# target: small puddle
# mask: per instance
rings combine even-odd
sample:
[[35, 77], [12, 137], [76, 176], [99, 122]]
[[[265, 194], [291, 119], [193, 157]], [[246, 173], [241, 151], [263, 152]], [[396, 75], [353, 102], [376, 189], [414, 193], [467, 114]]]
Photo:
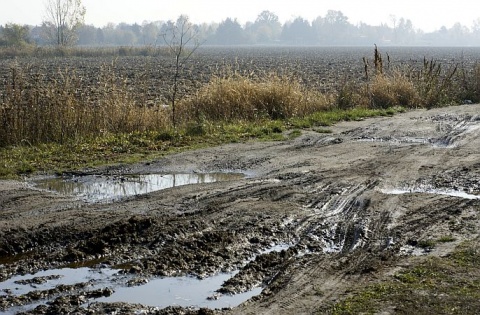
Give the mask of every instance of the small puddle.
[[397, 195], [399, 194], [422, 193], [430, 194], [443, 195], [461, 198], [473, 200], [478, 199], [480, 200], [480, 195], [476, 195], [467, 193], [462, 191], [450, 190], [427, 189], [424, 189], [416, 188], [414, 189], [393, 189], [387, 190], [385, 189], [381, 190], [382, 193], [387, 194]]
[[[16, 276], [0, 284], [0, 297], [25, 295], [33, 291], [44, 291], [64, 286], [87, 282], [88, 286], [84, 289], [90, 291], [107, 287], [111, 288], [115, 291], [111, 296], [92, 299], [87, 302], [115, 302], [138, 303], [148, 306], [163, 308], [170, 306], [192, 307], [199, 308], [204, 307], [213, 309], [217, 308], [234, 307], [254, 296], [260, 294], [263, 288], [257, 287], [247, 292], [233, 295], [223, 295], [216, 293], [224, 282], [234, 276], [238, 272], [224, 273], [202, 279], [188, 276], [156, 278], [145, 280], [146, 284], [135, 286], [128, 286], [129, 280], [134, 280], [134, 276], [121, 274], [118, 269], [103, 268], [99, 269], [85, 268], [65, 268], [43, 271], [28, 275]], [[13, 314], [19, 311], [28, 311], [41, 304], [47, 303], [58, 296], [52, 296], [45, 300], [34, 301], [30, 304], [7, 309], [7, 314]], [[69, 291], [62, 294], [73, 294]]]
[[402, 137], [398, 138], [390, 137], [362, 137], [357, 139], [357, 141], [362, 142], [382, 142], [392, 144], [430, 144], [430, 140], [428, 139], [423, 138], [419, 137]]
[[223, 283], [235, 275], [235, 273], [225, 273], [202, 279], [198, 279], [193, 277], [170, 277], [154, 279], [141, 286], [135, 287], [122, 287], [116, 288], [114, 294], [108, 297], [96, 299], [99, 302], [116, 302], [139, 303], [145, 305], [163, 308], [170, 306], [195, 307], [198, 308], [209, 308], [213, 309], [217, 308], [234, 307], [254, 296], [260, 294], [262, 290], [262, 287], [257, 287], [250, 291], [243, 293], [232, 295], [219, 295], [214, 292], [219, 289]]
[[286, 251], [287, 250], [292, 247], [294, 247], [294, 244], [282, 244], [284, 243], [280, 244], [274, 245], [261, 251], [260, 250], [260, 255], [267, 254], [273, 252], [280, 252], [284, 250]]
[[126, 197], [144, 194], [152, 192], [184, 185], [209, 183], [242, 179], [246, 175], [237, 173], [207, 173], [203, 174], [159, 174], [110, 176], [112, 175], [91, 175], [53, 178], [38, 180], [33, 182], [33, 186], [39, 189], [53, 191], [63, 195], [73, 196], [88, 202], [111, 202], [119, 200]]
[[103, 268], [104, 269], [78, 268], [64, 268], [42, 271], [32, 274], [17, 276], [0, 283], [0, 296], [9, 294], [17, 296], [27, 294], [32, 291], [39, 291], [52, 289], [59, 285], [72, 285], [83, 282], [89, 282], [92, 286], [88, 289], [95, 289], [102, 285], [106, 285], [108, 280], [110, 280], [119, 270]]
[[[139, 278], [135, 275], [121, 273], [122, 269], [80, 267], [82, 268], [65, 268], [42, 271], [32, 274], [15, 276], [5, 281], [0, 283], [0, 297], [25, 295], [33, 291], [45, 291], [66, 286], [87, 283], [86, 287], [82, 290], [91, 291], [108, 287], [114, 290], [111, 296], [91, 299], [82, 307], [87, 307], [88, 303], [95, 302], [106, 302], [110, 303], [121, 302], [164, 308], [170, 306], [218, 309], [235, 307], [254, 296], [259, 295], [264, 287], [256, 287], [249, 291], [233, 295], [223, 295], [216, 292], [221, 288], [223, 283], [236, 275], [239, 270], [228, 273], [222, 273], [209, 277], [200, 279], [192, 276], [152, 278]], [[67, 295], [75, 292], [68, 291], [26, 305], [11, 307], [6, 314], [14, 314], [21, 311], [25, 312], [54, 299], [59, 295]], [[263, 250], [254, 257], [272, 252], [280, 252], [294, 246], [291, 244], [277, 244]], [[140, 283], [131, 287], [130, 283]]]

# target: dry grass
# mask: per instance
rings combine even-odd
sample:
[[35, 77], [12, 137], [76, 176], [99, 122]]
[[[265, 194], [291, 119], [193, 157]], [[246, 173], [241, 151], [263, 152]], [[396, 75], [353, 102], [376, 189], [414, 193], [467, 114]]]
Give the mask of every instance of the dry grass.
[[169, 128], [169, 121], [163, 107], [153, 106], [147, 106], [127, 85], [127, 79], [114, 76], [112, 71], [107, 65], [101, 70], [97, 77], [89, 81], [67, 70], [59, 70], [54, 78], [49, 80], [42, 78], [45, 72], [32, 66], [22, 70], [13, 63], [10, 70], [11, 75], [5, 83], [4, 93], [0, 97], [0, 146], [22, 144], [33, 144], [54, 142], [63, 143], [97, 136], [103, 133], [119, 133], [140, 132], [154, 129]]
[[412, 108], [421, 106], [421, 98], [419, 93], [412, 81], [411, 81], [404, 75], [398, 71], [391, 76], [381, 75], [375, 76], [369, 87], [370, 89], [370, 103], [372, 108], [386, 108], [399, 106], [408, 108]]
[[467, 69], [462, 65], [459, 75], [461, 79], [461, 86], [459, 90], [462, 94], [462, 98], [465, 100], [469, 100], [473, 102], [477, 102], [480, 101], [480, 63], [476, 63], [472, 69]]
[[385, 69], [382, 55], [375, 46], [374, 59], [370, 61], [364, 57], [365, 73], [365, 81], [361, 83], [346, 82], [337, 93], [337, 103], [340, 108], [352, 108], [360, 106], [366, 108], [386, 108], [398, 106], [409, 108], [423, 107], [428, 108], [450, 105], [459, 104], [467, 100], [474, 102], [480, 101], [480, 69], [478, 65], [472, 70], [458, 71], [458, 65], [453, 65], [448, 68], [443, 68], [441, 64], [433, 60], [424, 59], [423, 65], [420, 69], [410, 66], [390, 67], [390, 58], [387, 54], [388, 65]]
[[[194, 93], [185, 97], [177, 102], [175, 117], [180, 130], [174, 131], [198, 134], [205, 133], [205, 129], [198, 126], [220, 123], [263, 122], [271, 120], [281, 120], [302, 119], [316, 112], [337, 109], [385, 109], [395, 107], [411, 108], [440, 106], [450, 104], [457, 104], [467, 99], [473, 102], [480, 101], [480, 68], [478, 64], [474, 69], [458, 71], [456, 66], [446, 69], [434, 61], [425, 60], [421, 69], [390, 67], [390, 57], [386, 69], [380, 53], [376, 47], [373, 61], [365, 60], [365, 80], [356, 82], [345, 82], [339, 91], [326, 94], [307, 88], [294, 75], [271, 73], [264, 74], [242, 73], [224, 68], [222, 73], [214, 77]], [[111, 133], [172, 132], [172, 115], [170, 107], [148, 99], [147, 92], [152, 84], [148, 75], [137, 74], [133, 77], [122, 77], [114, 72], [115, 65], [104, 65], [94, 77], [83, 77], [68, 69], [59, 69], [55, 76], [46, 77], [49, 72], [34, 65], [19, 67], [13, 60], [9, 77], [3, 80], [0, 95], [0, 147], [11, 145], [50, 143], [65, 143], [93, 138]]]
[[232, 73], [231, 75], [213, 78], [210, 83], [203, 87], [194, 95], [182, 101], [179, 105], [179, 112], [183, 121], [206, 119], [207, 120], [231, 122], [237, 120], [245, 120], [249, 121], [263, 119], [285, 119], [295, 117], [302, 117], [313, 112], [328, 109], [332, 103], [329, 97], [320, 93], [307, 90], [298, 81], [291, 77], [283, 76], [272, 73], [258, 78]]
[[71, 47], [43, 46], [28, 45], [20, 47], [0, 47], [0, 58], [9, 58], [28, 57], [43, 58], [66, 57], [95, 57], [118, 56], [168, 56], [168, 51], [165, 47], [153, 46], [131, 46], [99, 47], [93, 48]]

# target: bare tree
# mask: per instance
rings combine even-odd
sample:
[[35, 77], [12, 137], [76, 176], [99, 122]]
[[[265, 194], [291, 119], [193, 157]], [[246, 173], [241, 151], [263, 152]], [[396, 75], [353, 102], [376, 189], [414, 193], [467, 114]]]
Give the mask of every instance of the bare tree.
[[176, 101], [178, 90], [179, 80], [185, 64], [200, 45], [198, 38], [198, 30], [194, 28], [192, 23], [189, 20], [188, 16], [182, 15], [174, 22], [169, 22], [166, 31], [162, 35], [163, 39], [174, 59], [174, 73], [172, 87], [171, 97], [172, 119], [173, 127], [176, 128]]
[[85, 7], [82, 4], [81, 0], [47, 0], [46, 5], [46, 17], [42, 25], [44, 29], [47, 40], [59, 46], [66, 46], [73, 45], [77, 40], [77, 29], [84, 24], [84, 19], [86, 11]]

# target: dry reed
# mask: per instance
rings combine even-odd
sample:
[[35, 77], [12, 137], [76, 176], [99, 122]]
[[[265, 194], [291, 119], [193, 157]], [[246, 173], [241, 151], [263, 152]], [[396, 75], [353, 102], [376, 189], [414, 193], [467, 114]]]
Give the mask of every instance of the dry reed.
[[[179, 126], [189, 132], [200, 133], [196, 128], [203, 123], [275, 120], [302, 118], [310, 114], [335, 108], [346, 109], [358, 108], [429, 107], [461, 102], [467, 99], [474, 103], [480, 101], [480, 66], [476, 65], [474, 69], [458, 71], [456, 66], [444, 69], [435, 60], [425, 60], [421, 69], [409, 67], [390, 67], [390, 59], [387, 55], [388, 64], [385, 68], [379, 50], [375, 46], [373, 68], [369, 69], [369, 61], [364, 57], [365, 80], [358, 82], [346, 81], [337, 93], [326, 94], [306, 88], [293, 74], [273, 74], [241, 73], [225, 67], [220, 74], [214, 77], [194, 93], [179, 100], [176, 116]], [[132, 77], [126, 77], [116, 74], [114, 64], [105, 64], [94, 76], [82, 77], [73, 70], [59, 69], [54, 76], [49, 70], [33, 65], [20, 66], [13, 61], [9, 70], [9, 76], [1, 82], [0, 93], [0, 147], [11, 145], [49, 143], [65, 143], [91, 138], [110, 133], [114, 134], [147, 132], [170, 133], [172, 128], [171, 108], [147, 97], [152, 84], [149, 74], [136, 74]]]
[[155, 129], [168, 128], [169, 120], [165, 109], [160, 106], [147, 106], [128, 85], [128, 79], [115, 76], [109, 66], [104, 66], [95, 78], [86, 79], [67, 69], [58, 71], [54, 78], [43, 78], [45, 70], [30, 66], [20, 69], [16, 64], [12, 64], [10, 71], [10, 77], [4, 82], [5, 86], [0, 97], [0, 146], [13, 145], [21, 143], [34, 144], [52, 142], [63, 143], [97, 136], [103, 133], [120, 133], [139, 132]]
[[203, 119], [207, 120], [231, 122], [237, 120], [242, 120], [283, 119], [295, 117], [301, 117], [316, 111], [327, 109], [331, 104], [329, 97], [321, 93], [308, 90], [293, 77], [271, 73], [259, 77], [234, 73], [230, 75], [215, 77], [206, 85], [200, 89], [192, 96], [182, 101], [179, 105], [179, 112], [184, 121]]

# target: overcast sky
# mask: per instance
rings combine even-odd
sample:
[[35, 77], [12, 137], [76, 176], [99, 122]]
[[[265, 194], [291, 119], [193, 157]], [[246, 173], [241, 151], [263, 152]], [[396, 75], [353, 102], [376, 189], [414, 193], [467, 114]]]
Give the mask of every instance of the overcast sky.
[[[361, 21], [371, 25], [378, 25], [382, 23], [393, 25], [391, 16], [403, 17], [412, 21], [414, 27], [427, 31], [437, 30], [442, 26], [449, 28], [458, 21], [464, 26], [471, 27], [474, 20], [480, 18], [480, 3], [475, 0], [448, 0], [444, 1], [434, 0], [388, 0], [384, 1], [374, 0], [242, 0], [234, 1], [218, 0], [82, 0], [86, 8], [86, 23], [101, 27], [110, 22], [117, 24], [121, 22], [140, 24], [144, 21], [172, 20], [177, 18], [180, 14], [187, 14], [194, 23], [207, 22], [220, 22], [228, 17], [237, 19], [242, 24], [248, 21], [254, 21], [261, 11], [268, 10], [278, 15], [282, 23], [293, 18], [300, 16], [310, 21], [319, 16], [325, 16], [328, 10], [340, 10], [349, 18], [349, 23], [356, 24]], [[45, 4], [46, 0], [0, 0], [0, 25], [10, 22], [22, 24], [39, 25], [44, 18]]]

